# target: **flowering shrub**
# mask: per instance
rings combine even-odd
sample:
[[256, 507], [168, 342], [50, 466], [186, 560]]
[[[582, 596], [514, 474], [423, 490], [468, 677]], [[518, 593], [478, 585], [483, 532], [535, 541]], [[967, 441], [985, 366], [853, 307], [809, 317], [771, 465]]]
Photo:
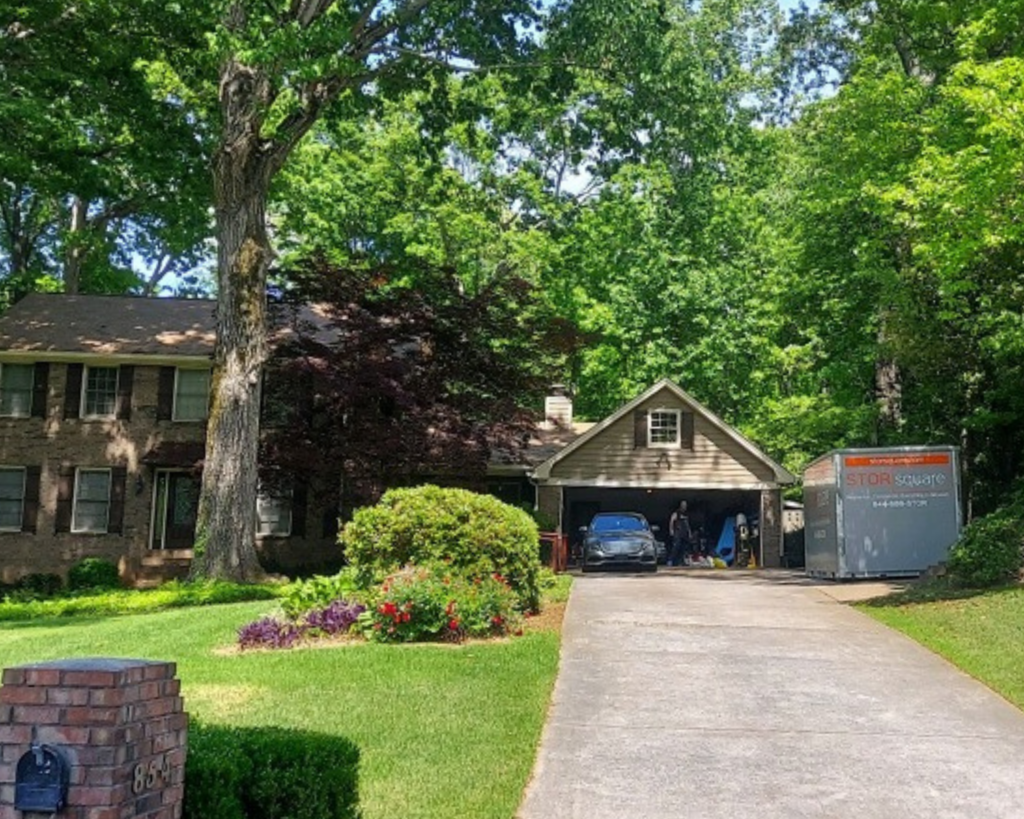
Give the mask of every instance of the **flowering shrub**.
[[347, 633], [357, 621], [365, 609], [364, 605], [340, 600], [335, 600], [325, 607], [310, 610], [299, 621], [287, 621], [267, 616], [241, 628], [238, 633], [238, 644], [241, 649], [266, 648], [291, 648], [301, 640], [318, 637], [334, 636]]
[[519, 627], [520, 617], [516, 608], [517, 598], [505, 579], [496, 574], [470, 580], [449, 576], [421, 567], [411, 567], [391, 575], [382, 585], [377, 603], [360, 617], [361, 628], [368, 639], [381, 642], [407, 642], [427, 640], [461, 641], [467, 637], [501, 636]]
[[373, 580], [410, 565], [427, 567], [436, 572], [470, 581], [497, 573], [506, 580], [522, 611], [536, 610], [539, 605], [538, 577], [540, 570], [538, 529], [527, 513], [489, 496], [463, 490], [428, 486], [388, 490], [377, 505], [358, 510], [341, 535], [347, 557], [365, 586], [371, 585]]

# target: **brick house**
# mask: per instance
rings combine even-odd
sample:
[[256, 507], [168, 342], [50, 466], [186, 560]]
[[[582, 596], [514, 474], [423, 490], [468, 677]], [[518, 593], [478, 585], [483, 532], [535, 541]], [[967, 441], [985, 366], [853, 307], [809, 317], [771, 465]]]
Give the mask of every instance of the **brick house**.
[[[125, 582], [142, 583], [183, 574], [191, 560], [209, 397], [215, 302], [208, 300], [31, 294], [0, 317], [0, 582], [9, 583], [28, 573], [63, 573], [82, 557], [97, 556], [117, 562]], [[708, 537], [720, 530], [728, 515], [741, 511], [760, 520], [759, 564], [779, 566], [782, 553], [782, 488], [796, 478], [670, 380], [656, 384], [597, 424], [574, 421], [571, 400], [563, 392], [548, 397], [542, 422], [523, 452], [495, 454], [488, 470], [487, 490], [509, 502], [539, 508], [555, 528], [570, 537], [597, 511], [634, 510], [663, 526], [680, 499], [687, 499]], [[337, 506], [319, 500], [331, 495], [296, 478], [285, 497], [259, 497], [257, 547], [264, 566], [275, 571], [313, 570], [337, 563]], [[302, 310], [309, 326], [318, 325], [316, 314]]]
[[[191, 557], [206, 423], [214, 333], [214, 301], [204, 300], [30, 294], [0, 317], [0, 581], [7, 583], [32, 572], [64, 572], [82, 557], [101, 556], [117, 563], [126, 582], [141, 582], [183, 573]], [[288, 498], [259, 498], [257, 547], [266, 566], [282, 570], [323, 565], [337, 559], [333, 522], [324, 514], [309, 515], [307, 487], [296, 484]]]

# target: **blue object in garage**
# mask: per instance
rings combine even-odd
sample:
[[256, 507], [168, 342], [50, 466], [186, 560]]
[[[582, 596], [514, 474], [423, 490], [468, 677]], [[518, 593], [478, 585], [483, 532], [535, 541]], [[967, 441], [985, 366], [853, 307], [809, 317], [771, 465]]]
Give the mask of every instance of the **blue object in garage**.
[[725, 518], [722, 531], [718, 541], [717, 550], [718, 556], [727, 564], [731, 566], [734, 563], [736, 555], [735, 542], [735, 516], [729, 516]]

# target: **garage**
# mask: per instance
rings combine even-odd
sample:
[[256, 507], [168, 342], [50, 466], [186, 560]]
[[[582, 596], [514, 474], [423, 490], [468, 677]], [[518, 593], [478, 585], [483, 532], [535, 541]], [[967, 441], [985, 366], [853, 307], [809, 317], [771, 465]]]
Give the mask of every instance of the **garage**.
[[[559, 523], [559, 530], [572, 541], [596, 512], [625, 511], [641, 512], [660, 529], [659, 539], [668, 540], [667, 521], [681, 499], [687, 501], [692, 529], [708, 551], [714, 548], [730, 517], [740, 513], [759, 524], [758, 566], [780, 567], [783, 550], [782, 488], [795, 482], [795, 477], [673, 382], [664, 379], [602, 421], [591, 426], [536, 467], [533, 472], [538, 508]], [[564, 415], [554, 423], [572, 424]]]

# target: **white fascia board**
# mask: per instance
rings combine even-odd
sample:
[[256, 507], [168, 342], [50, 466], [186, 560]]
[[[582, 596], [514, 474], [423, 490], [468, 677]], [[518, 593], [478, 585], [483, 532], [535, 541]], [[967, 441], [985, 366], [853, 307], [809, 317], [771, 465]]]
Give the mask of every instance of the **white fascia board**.
[[539, 479], [536, 479], [538, 486], [549, 486], [571, 488], [604, 488], [611, 489], [696, 490], [747, 491], [776, 490], [780, 487], [775, 483], [755, 482], [728, 484], [705, 482], [679, 481], [655, 483], [639, 481], [618, 481], [607, 479], [586, 480], [572, 479]]

